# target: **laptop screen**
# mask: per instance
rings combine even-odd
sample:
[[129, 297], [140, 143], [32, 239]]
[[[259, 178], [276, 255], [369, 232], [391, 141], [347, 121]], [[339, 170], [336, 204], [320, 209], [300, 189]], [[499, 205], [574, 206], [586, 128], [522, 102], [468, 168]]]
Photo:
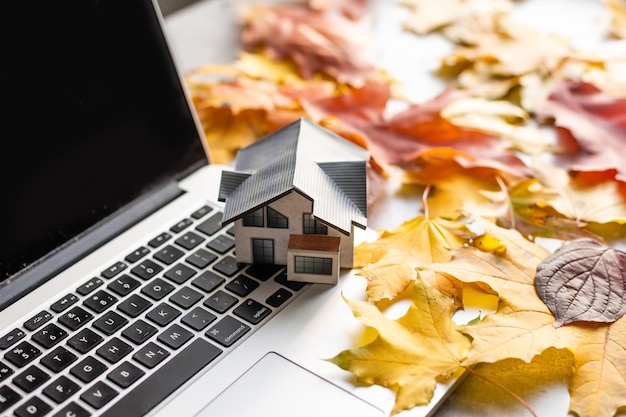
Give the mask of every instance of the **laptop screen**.
[[0, 281], [12, 281], [32, 265], [79, 236], [144, 193], [206, 161], [200, 137], [161, 32], [158, 19], [150, 0], [72, 0], [62, 1], [37, 0], [28, 2], [11, 1], [3, 5], [3, 17], [14, 24], [2, 25], [0, 40], [2, 59], [0, 74], [3, 108], [0, 118], [0, 178], [2, 182], [0, 210]]

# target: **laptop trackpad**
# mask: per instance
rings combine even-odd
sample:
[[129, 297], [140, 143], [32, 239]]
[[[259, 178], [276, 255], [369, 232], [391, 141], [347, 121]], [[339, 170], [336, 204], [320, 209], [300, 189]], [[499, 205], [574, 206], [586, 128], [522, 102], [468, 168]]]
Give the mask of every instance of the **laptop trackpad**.
[[276, 353], [269, 352], [202, 410], [196, 417], [232, 416], [279, 417], [303, 417], [338, 416], [381, 417], [383, 412], [357, 397], [292, 362]]

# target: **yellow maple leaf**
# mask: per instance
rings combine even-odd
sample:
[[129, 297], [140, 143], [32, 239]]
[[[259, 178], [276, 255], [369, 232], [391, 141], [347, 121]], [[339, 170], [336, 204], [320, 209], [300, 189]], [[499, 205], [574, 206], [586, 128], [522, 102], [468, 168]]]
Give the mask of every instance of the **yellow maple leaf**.
[[463, 282], [479, 282], [488, 285], [500, 298], [497, 312], [488, 315], [478, 323], [464, 327], [463, 331], [473, 338], [472, 348], [463, 364], [469, 366], [485, 363], [492, 363], [511, 358], [516, 358], [528, 362], [549, 348], [569, 349], [574, 354], [574, 371], [570, 386], [571, 401], [570, 410], [582, 417], [610, 417], [626, 403], [626, 320], [622, 318], [611, 324], [576, 323], [556, 328], [553, 316], [537, 295], [534, 283], [536, 267], [547, 254], [545, 250], [525, 239], [517, 231], [500, 228], [488, 222], [483, 222], [486, 231], [506, 244], [507, 250], [499, 255], [492, 252], [484, 252], [472, 247], [454, 249], [451, 262], [431, 265], [427, 269], [449, 275]]
[[604, 4], [611, 13], [611, 31], [612, 35], [618, 38], [626, 39], [626, 5], [623, 1], [617, 0], [603, 0]]
[[592, 184], [581, 184], [571, 177], [564, 169], [549, 165], [536, 162], [537, 170], [537, 175], [545, 188], [553, 193], [553, 197], [537, 202], [538, 207], [551, 207], [562, 215], [579, 223], [583, 226], [587, 223], [607, 223], [626, 224], [626, 201], [622, 196], [619, 190], [619, 183], [613, 180], [607, 180]]
[[367, 302], [346, 300], [356, 317], [367, 327], [376, 330], [377, 336], [370, 344], [341, 352], [329, 361], [355, 374], [358, 383], [370, 385], [375, 384], [389, 388], [396, 393], [396, 401], [392, 414], [420, 405], [428, 404], [432, 397], [437, 381], [448, 379], [456, 374], [470, 347], [470, 340], [457, 330], [457, 325], [451, 320], [455, 307], [451, 298], [443, 295], [430, 285], [418, 277], [414, 284], [411, 303], [405, 315], [396, 320], [387, 319], [376, 306]]
[[367, 291], [368, 301], [375, 303], [384, 299], [391, 300], [403, 292], [415, 278], [415, 268], [435, 262], [445, 262], [450, 259], [450, 249], [464, 245], [464, 239], [459, 235], [466, 230], [462, 224], [448, 221], [439, 218], [428, 219], [422, 215], [404, 223], [392, 231], [382, 231], [378, 239], [373, 242], [364, 242], [355, 248], [354, 266], [362, 269], [357, 273], [368, 280]]

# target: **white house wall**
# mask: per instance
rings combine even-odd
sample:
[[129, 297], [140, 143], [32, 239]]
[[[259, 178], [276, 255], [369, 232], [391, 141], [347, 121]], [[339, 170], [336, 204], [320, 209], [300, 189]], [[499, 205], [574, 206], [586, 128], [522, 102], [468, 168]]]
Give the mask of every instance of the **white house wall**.
[[[296, 191], [292, 192], [268, 205], [270, 207], [289, 219], [289, 225], [287, 229], [260, 227], [243, 227], [243, 220], [239, 219], [235, 221], [235, 246], [237, 261], [243, 263], [252, 263], [252, 238], [274, 239], [274, 260], [277, 265], [288, 265], [287, 250], [290, 235], [294, 234], [298, 235], [303, 234], [303, 213], [312, 213], [312, 202]], [[341, 238], [340, 250], [341, 254], [340, 259], [342, 268], [353, 268], [353, 258], [354, 232], [349, 237], [330, 227], [328, 227], [328, 236], [336, 236]], [[268, 224], [266, 218], [264, 224]]]

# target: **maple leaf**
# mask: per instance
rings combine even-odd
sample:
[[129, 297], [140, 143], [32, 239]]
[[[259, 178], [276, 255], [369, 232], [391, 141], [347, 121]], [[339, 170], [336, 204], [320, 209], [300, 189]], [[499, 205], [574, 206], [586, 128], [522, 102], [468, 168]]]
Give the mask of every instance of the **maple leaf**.
[[567, 82], [560, 85], [541, 108], [537, 111], [538, 117], [553, 118], [556, 126], [560, 128], [560, 135], [561, 145], [567, 150], [574, 150], [571, 163], [570, 170], [589, 179], [595, 174], [602, 173], [612, 172], [617, 180], [626, 182], [626, 158], [623, 151], [626, 141], [626, 99], [618, 99], [607, 95], [590, 84], [582, 82]]
[[240, 22], [243, 26], [241, 37], [245, 50], [250, 51], [261, 49], [275, 60], [291, 59], [297, 66], [303, 77], [308, 79], [319, 73], [328, 75], [339, 82], [356, 86], [362, 85], [374, 72], [374, 65], [364, 56], [367, 35], [357, 23], [345, 18], [328, 13], [317, 12], [297, 5], [277, 5], [251, 4], [241, 8]]
[[411, 15], [404, 24], [405, 29], [421, 35], [440, 30], [449, 38], [458, 42], [466, 42], [474, 37], [476, 33], [493, 31], [497, 24], [498, 20], [509, 12], [512, 3], [507, 0], [486, 1], [482, 0], [446, 0], [434, 2], [426, 0], [403, 0], [402, 4], [411, 11]]
[[459, 365], [465, 358], [470, 346], [470, 340], [460, 333], [451, 318], [455, 308], [452, 299], [442, 294], [418, 277], [413, 286], [412, 301], [406, 313], [396, 321], [386, 318], [376, 306], [367, 302], [346, 300], [356, 317], [366, 326], [375, 330], [378, 335], [370, 344], [341, 352], [329, 361], [355, 374], [358, 383], [370, 385], [375, 384], [389, 388], [396, 393], [396, 401], [391, 414], [429, 403], [432, 397], [437, 381], [450, 379], [459, 369]]
[[463, 366], [471, 366], [481, 363], [493, 363], [510, 358], [515, 358], [528, 362], [548, 348], [567, 349], [573, 352], [575, 360], [573, 376], [570, 385], [570, 410], [582, 417], [609, 417], [626, 404], [626, 363], [624, 363], [626, 334], [626, 320], [622, 318], [611, 324], [571, 324], [556, 328], [554, 317], [536, 293], [534, 281], [536, 267], [547, 256], [547, 252], [537, 245], [526, 240], [517, 231], [500, 228], [488, 222], [481, 222], [486, 232], [503, 242], [506, 246], [506, 251], [499, 255], [493, 252], [484, 252], [471, 246], [452, 250], [453, 258], [449, 263], [434, 264], [425, 268], [456, 278], [462, 282], [480, 282], [487, 285], [498, 294], [500, 299], [497, 311], [487, 315], [481, 322], [463, 327], [463, 331], [472, 337], [472, 347]]
[[582, 321], [602, 323], [612, 323], [626, 314], [626, 304], [623, 300], [626, 292], [626, 253], [614, 249], [591, 239], [577, 239], [559, 248], [538, 265], [535, 283], [539, 296], [553, 313], [556, 319], [555, 326], [561, 326], [569, 323]]
[[411, 220], [405, 222], [394, 230], [388, 231], [383, 230], [377, 240], [373, 242], [365, 242], [355, 247], [354, 264], [355, 268], [362, 268], [357, 274], [366, 278], [368, 282], [366, 291], [370, 302], [375, 303], [383, 299], [392, 300], [402, 293], [415, 278], [415, 268], [434, 262], [444, 262], [450, 259], [450, 248], [462, 246], [465, 240], [460, 236], [467, 232], [462, 224], [447, 221], [443, 219], [428, 219], [422, 215]]
[[590, 223], [605, 223], [626, 224], [626, 200], [620, 192], [620, 183], [612, 179], [598, 180], [590, 184], [579, 177], [572, 177], [563, 169], [535, 161], [537, 177], [550, 194], [545, 195], [545, 200], [536, 201], [536, 205], [540, 208], [545, 208], [549, 207], [567, 218], [571, 219], [578, 223], [581, 228]]

